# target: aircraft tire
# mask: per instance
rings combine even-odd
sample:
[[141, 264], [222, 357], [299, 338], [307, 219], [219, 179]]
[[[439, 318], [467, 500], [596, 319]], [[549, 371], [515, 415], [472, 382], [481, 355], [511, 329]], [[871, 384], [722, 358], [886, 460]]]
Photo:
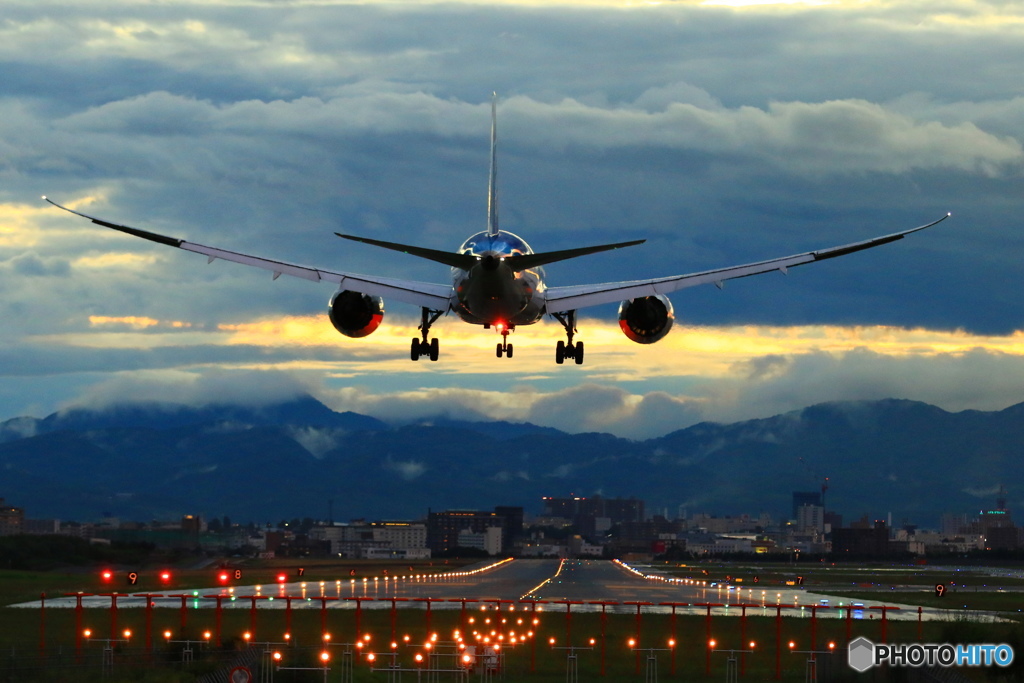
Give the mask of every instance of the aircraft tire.
[[513, 346], [512, 344], [508, 344], [506, 348], [506, 355], [509, 359], [513, 357]]
[[500, 359], [503, 355], [503, 351], [502, 344], [498, 343], [496, 347], [496, 357]]
[[584, 358], [584, 347], [583, 342], [576, 342], [575, 347], [574, 357], [576, 365], [582, 365]]
[[411, 348], [410, 357], [412, 361], [418, 361], [420, 357], [420, 341], [415, 338], [412, 341]]
[[431, 361], [437, 361], [439, 357], [439, 341], [436, 337], [430, 340], [429, 351], [429, 357]]
[[560, 365], [563, 364], [565, 357], [565, 344], [563, 341], [559, 340], [556, 346], [556, 352], [555, 357], [556, 363]]

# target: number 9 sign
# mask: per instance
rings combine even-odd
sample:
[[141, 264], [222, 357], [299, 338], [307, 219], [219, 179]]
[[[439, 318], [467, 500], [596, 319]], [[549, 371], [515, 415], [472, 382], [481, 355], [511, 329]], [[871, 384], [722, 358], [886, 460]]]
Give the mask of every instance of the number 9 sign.
[[934, 589], [936, 596], [942, 598], [947, 590], [945, 584], [936, 584]]

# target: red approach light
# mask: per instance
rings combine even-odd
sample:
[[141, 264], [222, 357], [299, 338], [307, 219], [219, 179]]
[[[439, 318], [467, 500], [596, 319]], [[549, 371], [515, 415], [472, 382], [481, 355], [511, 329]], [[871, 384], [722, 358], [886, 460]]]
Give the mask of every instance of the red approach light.
[[165, 570], [160, 573], [160, 579], [162, 583], [169, 583], [172, 577], [172, 575], [170, 571]]
[[221, 583], [227, 583], [230, 577], [229, 573], [225, 571], [219, 572], [218, 578]]
[[101, 577], [104, 582], [110, 582], [113, 577], [113, 572], [110, 570], [103, 570], [101, 573]]
[[282, 584], [287, 582], [287, 575], [282, 573], [277, 575], [277, 581]]

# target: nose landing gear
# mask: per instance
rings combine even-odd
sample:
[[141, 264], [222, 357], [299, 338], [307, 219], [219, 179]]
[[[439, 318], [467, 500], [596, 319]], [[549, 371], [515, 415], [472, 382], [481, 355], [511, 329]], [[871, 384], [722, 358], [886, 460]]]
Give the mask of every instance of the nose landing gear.
[[563, 326], [567, 335], [567, 342], [559, 341], [556, 346], [555, 360], [557, 364], [563, 364], [565, 359], [573, 359], [576, 365], [582, 365], [584, 357], [584, 346], [583, 342], [573, 342], [573, 338], [576, 331], [576, 311], [572, 310], [564, 313], [552, 313], [551, 315], [559, 321]]
[[508, 336], [511, 331], [514, 330], [514, 326], [499, 324], [495, 326], [502, 336], [502, 342], [498, 343], [496, 347], [496, 357], [501, 358], [503, 355], [509, 358], [513, 358], [513, 345], [508, 342]]
[[439, 342], [437, 338], [433, 338], [428, 341], [428, 334], [431, 326], [444, 312], [425, 308], [423, 308], [420, 327], [422, 339], [413, 338], [410, 353], [410, 357], [412, 361], [417, 361], [422, 357], [427, 357], [432, 361], [437, 361], [439, 356]]

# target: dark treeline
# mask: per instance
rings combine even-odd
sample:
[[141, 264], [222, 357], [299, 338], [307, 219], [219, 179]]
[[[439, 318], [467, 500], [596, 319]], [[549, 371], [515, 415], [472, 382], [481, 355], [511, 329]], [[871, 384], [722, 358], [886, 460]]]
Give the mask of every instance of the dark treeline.
[[71, 566], [88, 566], [102, 563], [119, 564], [141, 564], [153, 555], [156, 549], [152, 543], [115, 541], [108, 544], [94, 544], [76, 537], [57, 535], [21, 535], [0, 537], [0, 568], [15, 570], [46, 570]]

